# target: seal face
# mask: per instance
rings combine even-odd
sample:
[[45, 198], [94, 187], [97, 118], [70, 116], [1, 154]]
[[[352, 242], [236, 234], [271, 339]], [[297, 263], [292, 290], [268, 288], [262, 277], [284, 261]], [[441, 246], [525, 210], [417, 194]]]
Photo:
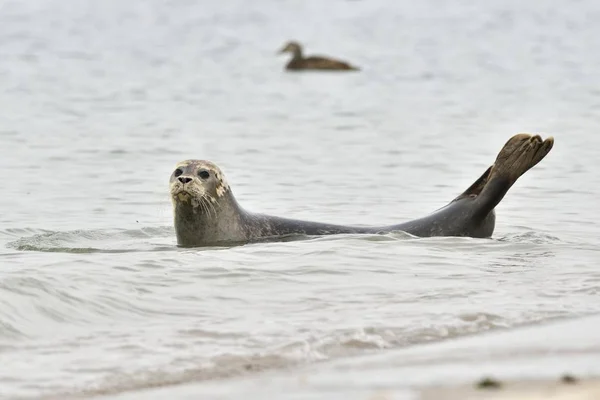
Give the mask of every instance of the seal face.
[[517, 134], [510, 138], [498, 154], [494, 163], [466, 190], [443, 207], [424, 217], [397, 224], [378, 227], [348, 226], [298, 220], [248, 212], [238, 204], [220, 168], [214, 163], [204, 160], [186, 160], [177, 164], [170, 178], [170, 191], [174, 212], [174, 223], [178, 246], [200, 246], [240, 244], [255, 240], [281, 237], [287, 235], [327, 235], [345, 233], [385, 233], [395, 231], [403, 231], [419, 237], [438, 236], [467, 236], [480, 238], [491, 237], [495, 226], [495, 208], [519, 177], [542, 160], [552, 149], [555, 140], [551, 137], [543, 141], [539, 135]]
[[210, 161], [200, 160], [186, 160], [177, 164], [175, 169], [170, 178], [170, 189], [171, 195], [179, 201], [185, 203], [189, 201], [194, 208], [202, 207], [206, 210], [216, 202], [218, 198], [223, 197], [229, 189], [229, 187], [219, 167]]
[[174, 223], [176, 230], [178, 242], [181, 246], [209, 243], [225, 242], [242, 240], [246, 237], [239, 228], [240, 221], [238, 207], [222, 172], [219, 167], [210, 161], [202, 160], [186, 160], [177, 164], [170, 178], [170, 191], [174, 212]]

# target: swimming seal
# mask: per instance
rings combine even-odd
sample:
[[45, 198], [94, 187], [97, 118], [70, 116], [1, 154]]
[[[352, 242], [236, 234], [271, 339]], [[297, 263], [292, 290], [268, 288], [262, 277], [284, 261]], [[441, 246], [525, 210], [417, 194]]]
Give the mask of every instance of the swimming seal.
[[419, 237], [444, 236], [465, 236], [479, 238], [491, 237], [495, 226], [495, 208], [518, 178], [544, 158], [552, 150], [554, 139], [550, 137], [543, 141], [539, 135], [517, 134], [508, 140], [499, 153], [494, 163], [466, 190], [445, 206], [424, 217], [398, 224], [378, 227], [348, 226], [290, 219], [245, 211], [237, 202], [220, 168], [210, 161], [198, 160], [188, 160], [178, 163], [170, 178], [170, 192], [174, 210], [174, 223], [178, 245], [184, 247], [242, 244], [253, 241], [290, 235], [326, 235], [348, 233], [386, 233], [394, 231], [403, 231]]
[[312, 56], [304, 57], [302, 47], [297, 41], [290, 41], [284, 45], [282, 49], [277, 53], [281, 54], [287, 52], [292, 53], [292, 58], [286, 65], [285, 69], [289, 71], [308, 70], [327, 70], [331, 71], [335, 70], [342, 71], [359, 71], [359, 68], [344, 61], [339, 60], [322, 56]]

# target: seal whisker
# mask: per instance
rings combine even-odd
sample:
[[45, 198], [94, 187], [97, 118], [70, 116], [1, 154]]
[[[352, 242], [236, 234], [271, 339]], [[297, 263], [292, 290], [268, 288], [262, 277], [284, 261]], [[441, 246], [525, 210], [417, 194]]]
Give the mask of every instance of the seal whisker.
[[211, 200], [211, 197], [207, 196], [205, 196], [202, 198], [207, 210], [207, 212], [209, 215], [209, 217], [211, 212], [212, 212], [215, 219], [217, 218], [217, 212]]
[[211, 201], [210, 204], [213, 211], [215, 215], [215, 219], [217, 217], [218, 211], [217, 213], [217, 208], [215, 207], [215, 203]]
[[200, 203], [203, 209], [203, 210], [210, 219], [211, 217], [211, 210], [205, 196], [201, 196], [203, 197], [200, 197]]
[[212, 206], [216, 213], [217, 210], [221, 211], [222, 207], [218, 200], [212, 197], [211, 196], [210, 201]]

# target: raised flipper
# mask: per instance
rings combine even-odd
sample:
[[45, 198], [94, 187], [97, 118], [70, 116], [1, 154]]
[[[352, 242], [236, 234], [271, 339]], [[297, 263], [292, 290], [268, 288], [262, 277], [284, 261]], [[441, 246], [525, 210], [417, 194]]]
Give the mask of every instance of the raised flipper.
[[543, 159], [553, 147], [554, 139], [550, 137], [544, 140], [538, 135], [531, 135], [522, 133], [515, 135], [509, 139], [499, 153], [493, 165], [460, 197], [470, 194], [476, 194], [477, 209], [477, 215], [482, 216], [486, 215], [494, 209], [517, 179]]

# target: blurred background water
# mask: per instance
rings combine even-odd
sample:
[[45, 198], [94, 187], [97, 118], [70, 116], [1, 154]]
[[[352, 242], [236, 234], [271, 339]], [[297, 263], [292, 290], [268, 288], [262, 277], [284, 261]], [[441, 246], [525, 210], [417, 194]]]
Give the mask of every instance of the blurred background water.
[[[468, 334], [596, 313], [600, 310], [598, 258], [598, 174], [600, 106], [600, 4], [593, 1], [349, 1], [147, 1], [1, 0], [0, 5], [0, 261], [0, 398], [15, 398], [103, 394], [245, 375], [377, 352]], [[413, 239], [402, 236], [341, 236], [282, 243], [263, 243], [231, 248], [181, 249], [176, 246], [167, 181], [176, 162], [188, 158], [210, 159], [222, 167], [239, 202], [247, 209], [296, 218], [351, 224], [389, 224], [421, 216], [441, 206], [463, 191], [490, 165], [506, 140], [517, 132], [538, 132], [557, 141], [549, 156], [520, 179], [497, 208], [496, 230], [492, 240], [460, 238]], [[275, 53], [289, 39], [301, 41], [307, 54], [325, 54], [361, 66], [359, 73], [286, 73], [287, 57]]]

